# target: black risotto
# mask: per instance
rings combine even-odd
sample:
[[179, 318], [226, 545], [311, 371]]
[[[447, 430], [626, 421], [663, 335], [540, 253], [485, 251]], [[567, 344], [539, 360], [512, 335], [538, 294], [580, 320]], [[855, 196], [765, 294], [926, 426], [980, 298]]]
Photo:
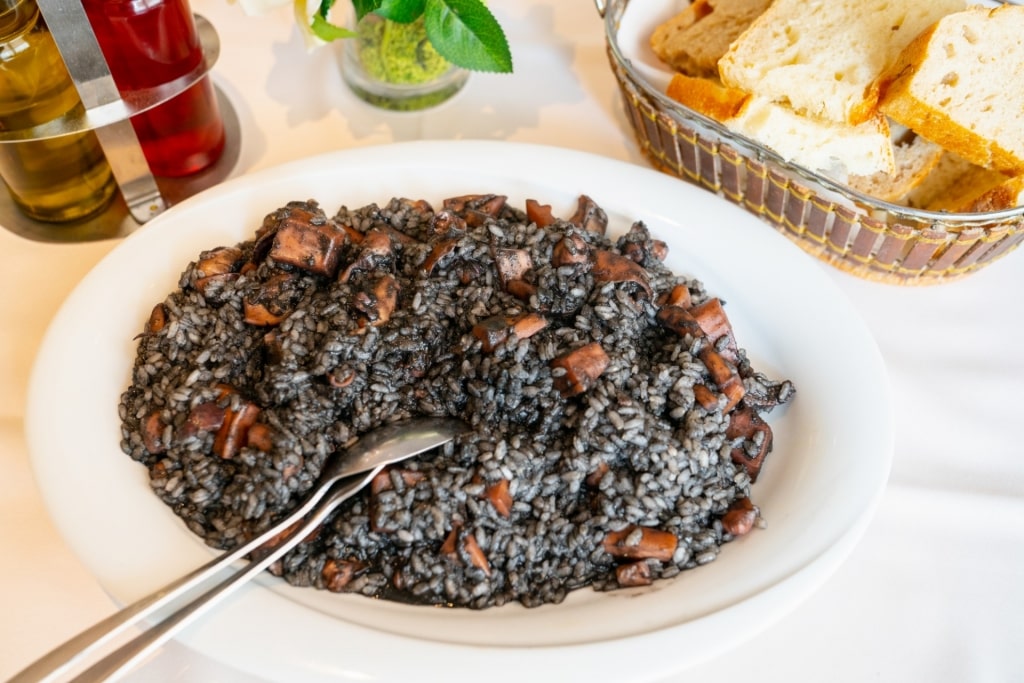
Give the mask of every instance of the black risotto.
[[586, 195], [561, 218], [533, 199], [516, 208], [501, 195], [473, 195], [447, 199], [436, 209], [424, 200], [397, 199], [327, 215], [315, 201], [292, 202], [268, 215], [251, 240], [202, 252], [183, 272], [177, 289], [155, 307], [140, 336], [132, 380], [120, 401], [124, 451], [148, 468], [152, 489], [207, 545], [226, 550], [270, 527], [315, 484], [326, 457], [379, 425], [415, 416], [452, 416], [468, 422], [473, 430], [438, 451], [392, 466], [338, 510], [325, 526], [270, 568], [292, 584], [421, 603], [484, 608], [516, 600], [527, 606], [559, 602], [574, 588], [640, 586], [714, 560], [723, 544], [763, 524], [750, 490], [772, 445], [772, 432], [762, 415], [795, 395], [790, 381], [770, 379], [752, 368], [719, 302], [696, 280], [671, 273], [662, 263], [667, 248], [638, 221], [613, 241], [603, 209]]

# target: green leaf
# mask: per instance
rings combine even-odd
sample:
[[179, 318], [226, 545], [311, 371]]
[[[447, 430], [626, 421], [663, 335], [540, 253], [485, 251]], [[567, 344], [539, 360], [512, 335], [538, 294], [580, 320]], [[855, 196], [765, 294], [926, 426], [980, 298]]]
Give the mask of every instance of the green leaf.
[[478, 71], [508, 73], [512, 71], [512, 57], [506, 37], [498, 22], [481, 0], [426, 0], [424, 15], [427, 36], [436, 51], [452, 63], [467, 69]]
[[383, 18], [400, 23], [411, 23], [423, 15], [426, 2], [426, 0], [379, 0], [377, 9], [373, 11]]
[[365, 15], [376, 11], [382, 5], [382, 0], [351, 0], [356, 14], [356, 21], [361, 20]]
[[335, 4], [335, 0], [321, 0], [320, 4], [316, 13], [320, 16], [326, 19], [328, 15], [331, 8]]
[[318, 12], [312, 17], [311, 28], [312, 32], [319, 38], [329, 42], [337, 39], [357, 37], [356, 33], [348, 29], [333, 24], [329, 22], [322, 16]]

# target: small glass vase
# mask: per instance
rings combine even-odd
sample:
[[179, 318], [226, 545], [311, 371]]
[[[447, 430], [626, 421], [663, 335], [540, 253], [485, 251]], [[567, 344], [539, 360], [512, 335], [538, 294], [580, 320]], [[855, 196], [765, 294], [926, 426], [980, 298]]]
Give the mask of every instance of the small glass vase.
[[438, 54], [427, 39], [422, 18], [407, 24], [397, 23], [374, 14], [367, 14], [358, 23], [355, 30], [359, 36], [341, 40], [341, 72], [344, 79], [354, 93], [363, 100], [380, 108], [398, 111], [414, 111], [436, 106], [448, 100], [462, 89], [468, 79], [469, 71], [453, 65]]

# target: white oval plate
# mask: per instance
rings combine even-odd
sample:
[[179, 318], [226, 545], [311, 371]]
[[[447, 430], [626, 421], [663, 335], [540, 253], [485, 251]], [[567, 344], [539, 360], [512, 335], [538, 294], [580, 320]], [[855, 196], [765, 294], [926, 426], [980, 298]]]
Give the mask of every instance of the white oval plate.
[[182, 634], [183, 642], [229, 665], [277, 680], [480, 680], [637, 680], [665, 674], [730, 649], [784, 615], [823, 582], [858, 541], [888, 477], [893, 442], [888, 382], [878, 350], [858, 315], [817, 263], [757, 219], [712, 194], [652, 170], [584, 153], [522, 144], [463, 141], [411, 143], [330, 153], [233, 180], [173, 207], [119, 244], [74, 290], [50, 326], [33, 370], [27, 414], [27, 435], [37, 476], [48, 506], [64, 537], [118, 601], [133, 601], [208, 560], [211, 554], [149, 490], [146, 472], [119, 450], [118, 400], [129, 379], [137, 335], [154, 304], [175, 288], [180, 271], [203, 249], [249, 239], [266, 214], [292, 199], [317, 198], [328, 212], [400, 196], [438, 201], [447, 196], [478, 192], [505, 193], [518, 207], [532, 197], [568, 216], [583, 192], [607, 210], [615, 233], [639, 219], [670, 246], [669, 265], [678, 272], [695, 275], [725, 301], [738, 338], [760, 371], [796, 382], [795, 402], [769, 416], [777, 445], [752, 493], [769, 526], [726, 546], [715, 562], [647, 588], [606, 593], [578, 590], [562, 604], [528, 610], [515, 604], [479, 612], [421, 607], [291, 587], [266, 576]]

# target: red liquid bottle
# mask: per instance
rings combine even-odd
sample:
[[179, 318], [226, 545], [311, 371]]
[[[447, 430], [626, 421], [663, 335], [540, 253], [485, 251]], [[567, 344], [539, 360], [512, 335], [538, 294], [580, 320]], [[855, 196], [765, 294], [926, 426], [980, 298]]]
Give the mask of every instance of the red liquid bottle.
[[[118, 89], [123, 92], [162, 85], [189, 73], [201, 63], [203, 54], [188, 0], [83, 0], [84, 7]], [[213, 164], [223, 152], [225, 139], [223, 123], [212, 84], [207, 75], [201, 80], [167, 101], [131, 119], [148, 163], [154, 175], [176, 177], [195, 173]]]

